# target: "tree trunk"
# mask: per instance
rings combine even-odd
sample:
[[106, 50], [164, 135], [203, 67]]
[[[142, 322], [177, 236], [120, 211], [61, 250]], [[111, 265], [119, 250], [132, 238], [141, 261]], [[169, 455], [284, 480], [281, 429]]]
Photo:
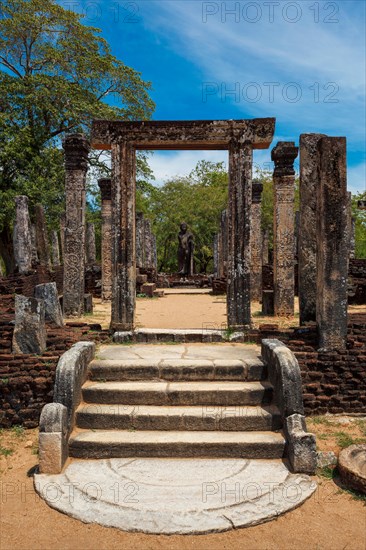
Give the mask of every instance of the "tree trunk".
[[12, 235], [9, 228], [5, 227], [0, 233], [0, 255], [3, 260], [5, 267], [5, 274], [8, 275], [14, 272], [15, 268], [15, 263], [14, 256]]

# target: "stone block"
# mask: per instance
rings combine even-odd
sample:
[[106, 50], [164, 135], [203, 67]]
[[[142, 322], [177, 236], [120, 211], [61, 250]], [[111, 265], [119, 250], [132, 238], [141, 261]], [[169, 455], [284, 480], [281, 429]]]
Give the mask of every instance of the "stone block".
[[30, 298], [20, 295], [15, 295], [15, 326], [13, 336], [12, 347], [13, 353], [22, 354], [41, 354], [45, 351], [46, 347], [45, 312], [45, 306], [43, 300], [39, 300], [35, 298]]
[[92, 294], [84, 294], [84, 314], [92, 314], [93, 312], [93, 299]]
[[154, 283], [144, 283], [141, 287], [141, 293], [145, 294], [147, 296], [152, 298], [154, 296], [154, 292], [156, 289], [156, 284]]
[[317, 466], [316, 438], [314, 434], [307, 432], [304, 415], [294, 414], [286, 418], [284, 429], [286, 437], [288, 456], [293, 472], [298, 473], [314, 474]]
[[49, 403], [43, 407], [40, 419], [39, 432], [39, 467], [40, 473], [47, 474], [57, 474], [61, 472], [68, 456], [67, 433], [67, 410], [65, 406], [59, 403]]
[[61, 307], [59, 301], [56, 283], [53, 282], [44, 284], [36, 285], [35, 290], [35, 298], [39, 299], [44, 301], [45, 311], [45, 320], [55, 324], [60, 327], [64, 325]]
[[263, 290], [262, 293], [262, 314], [265, 315], [274, 315], [274, 291], [272, 290]]

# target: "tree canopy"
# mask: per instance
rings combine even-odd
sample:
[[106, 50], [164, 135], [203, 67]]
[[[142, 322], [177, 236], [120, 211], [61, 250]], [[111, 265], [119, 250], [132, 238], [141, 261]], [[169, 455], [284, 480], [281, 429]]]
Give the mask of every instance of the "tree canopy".
[[[10, 260], [11, 223], [14, 213], [14, 195], [23, 194], [29, 196], [31, 208], [38, 202], [44, 204], [49, 222], [58, 219], [64, 199], [63, 156], [60, 146], [64, 133], [82, 131], [88, 133], [93, 118], [125, 119], [149, 119], [155, 106], [149, 96], [150, 83], [144, 81], [139, 73], [127, 66], [113, 55], [108, 44], [100, 35], [100, 30], [83, 24], [81, 15], [65, 9], [54, 0], [2, 0], [0, 19], [0, 252], [7, 264]], [[99, 162], [96, 155], [93, 161]]]

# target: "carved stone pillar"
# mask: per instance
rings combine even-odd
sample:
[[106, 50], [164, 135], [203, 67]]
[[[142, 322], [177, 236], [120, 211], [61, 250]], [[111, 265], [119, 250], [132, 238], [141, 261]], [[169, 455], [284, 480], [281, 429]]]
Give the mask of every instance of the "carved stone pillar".
[[34, 224], [31, 224], [30, 229], [31, 227], [31, 232], [32, 252], [32, 266], [36, 267], [39, 263], [37, 249], [37, 245], [36, 228]]
[[347, 329], [347, 295], [349, 243], [348, 202], [346, 168], [346, 138], [340, 137], [322, 137], [318, 144], [320, 177], [317, 198], [317, 260], [316, 319], [318, 328], [320, 348], [329, 350], [336, 349], [344, 349], [346, 345]]
[[86, 265], [95, 265], [96, 261], [96, 255], [95, 232], [95, 228], [93, 223], [88, 222], [86, 225], [86, 247], [85, 251], [86, 255]]
[[102, 219], [101, 236], [101, 253], [102, 275], [102, 301], [109, 301], [112, 297], [112, 211], [111, 188], [111, 178], [103, 178], [98, 181], [101, 193], [101, 215]]
[[45, 220], [44, 207], [40, 204], [35, 204], [35, 217], [36, 221], [35, 225], [36, 229], [36, 236], [37, 252], [39, 260], [40, 265], [45, 267], [50, 268], [51, 264], [50, 257], [49, 245], [46, 222]]
[[64, 258], [64, 245], [65, 237], [64, 239], [65, 234], [66, 216], [65, 212], [64, 214], [63, 212], [60, 217], [60, 240], [61, 246], [62, 262], [63, 264]]
[[136, 215], [136, 266], [140, 268], [146, 267], [144, 260], [145, 256], [144, 235], [144, 229], [145, 229], [143, 213], [139, 211]]
[[113, 237], [112, 260], [112, 307], [111, 328], [118, 330], [130, 330], [134, 328], [136, 290], [135, 232], [135, 173], [136, 169], [135, 150], [125, 142], [112, 144], [112, 215]]
[[88, 156], [90, 145], [83, 134], [74, 134], [66, 137], [64, 141], [66, 177], [65, 182], [66, 206], [66, 216], [64, 242], [64, 269], [63, 292], [63, 306], [65, 316], [79, 316], [83, 314], [84, 308], [85, 268], [85, 216], [86, 194], [86, 176], [88, 165]]
[[20, 274], [25, 274], [30, 272], [32, 268], [32, 246], [31, 227], [28, 208], [28, 196], [15, 196], [16, 213], [13, 237], [13, 243], [15, 262]]
[[251, 223], [250, 235], [251, 245], [251, 277], [250, 281], [251, 291], [251, 299], [254, 301], [260, 301], [262, 297], [262, 245], [261, 218], [261, 196], [263, 189], [263, 184], [259, 182], [253, 182], [252, 187]]
[[229, 201], [227, 217], [228, 233], [228, 260], [227, 273], [228, 281], [227, 304], [228, 326], [239, 329], [249, 325], [251, 321], [250, 310], [250, 218], [252, 194], [252, 149], [250, 143], [241, 144], [238, 140], [233, 140], [229, 147]]
[[285, 317], [294, 315], [294, 217], [295, 173], [293, 164], [298, 153], [298, 149], [293, 142], [278, 142], [271, 152], [271, 157], [275, 164], [273, 175], [274, 189], [274, 312], [275, 316]]
[[316, 280], [317, 276], [316, 253], [317, 240], [316, 229], [317, 205], [317, 192], [319, 185], [319, 162], [318, 143], [321, 138], [326, 136], [322, 134], [300, 134], [300, 208], [299, 231], [298, 254], [298, 265], [300, 325], [309, 322], [315, 322], [316, 318]]

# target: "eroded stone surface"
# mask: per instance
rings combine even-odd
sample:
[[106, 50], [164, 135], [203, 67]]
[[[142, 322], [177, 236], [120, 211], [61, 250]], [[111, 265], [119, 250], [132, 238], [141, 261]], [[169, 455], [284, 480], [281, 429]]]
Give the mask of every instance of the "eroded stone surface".
[[45, 217], [44, 208], [41, 204], [35, 204], [35, 216], [36, 222], [35, 226], [36, 230], [36, 240], [37, 252], [40, 265], [45, 267], [49, 267], [51, 266], [49, 245], [48, 238], [46, 221]]
[[101, 252], [102, 274], [102, 300], [107, 301], [111, 300], [112, 292], [112, 214], [111, 191], [111, 178], [102, 178], [97, 181], [101, 191], [101, 199], [102, 203], [101, 207], [102, 227], [102, 241]]
[[85, 217], [87, 160], [89, 149], [89, 143], [82, 134], [73, 134], [66, 137], [63, 144], [65, 152], [65, 166], [66, 170], [65, 179], [66, 209], [66, 215], [64, 239], [64, 259], [63, 302], [65, 316], [78, 316], [83, 315], [85, 279], [84, 275], [85, 267]]
[[40, 300], [44, 300], [45, 312], [45, 317], [46, 321], [56, 324], [58, 326], [63, 326], [63, 317], [58, 295], [56, 283], [52, 282], [53, 283], [48, 283], [36, 285], [35, 290], [35, 297]]
[[[216, 532], [253, 525], [272, 519], [300, 505], [316, 490], [316, 483], [305, 475], [291, 474], [282, 461], [230, 459], [133, 459], [129, 458], [92, 461], [76, 461], [71, 463], [61, 475], [36, 475], [34, 479], [36, 490], [50, 506], [84, 522], [111, 526], [127, 531], [137, 531], [158, 534], [192, 534]], [[71, 490], [74, 498], [69, 498]]]
[[13, 335], [12, 348], [14, 353], [37, 354], [42, 354], [46, 348], [45, 310], [44, 302], [35, 298], [31, 298], [20, 295], [15, 295], [15, 326]]
[[271, 156], [275, 164], [273, 176], [274, 188], [274, 312], [276, 316], [285, 317], [294, 315], [294, 223], [295, 173], [293, 164], [298, 152], [293, 142], [278, 142], [276, 146], [272, 151]]
[[32, 269], [32, 238], [31, 227], [28, 208], [28, 197], [22, 195], [15, 197], [16, 213], [13, 236], [14, 258], [20, 274], [26, 274]]
[[251, 288], [251, 299], [255, 301], [260, 301], [262, 297], [262, 259], [263, 255], [262, 248], [261, 213], [261, 196], [263, 189], [263, 184], [259, 182], [253, 182], [252, 187], [251, 223], [251, 233], [250, 237], [251, 243], [251, 278], [250, 282]]
[[342, 451], [339, 456], [338, 466], [340, 474], [344, 482], [350, 487], [366, 494], [366, 444], [362, 444], [358, 445], [352, 445]]

